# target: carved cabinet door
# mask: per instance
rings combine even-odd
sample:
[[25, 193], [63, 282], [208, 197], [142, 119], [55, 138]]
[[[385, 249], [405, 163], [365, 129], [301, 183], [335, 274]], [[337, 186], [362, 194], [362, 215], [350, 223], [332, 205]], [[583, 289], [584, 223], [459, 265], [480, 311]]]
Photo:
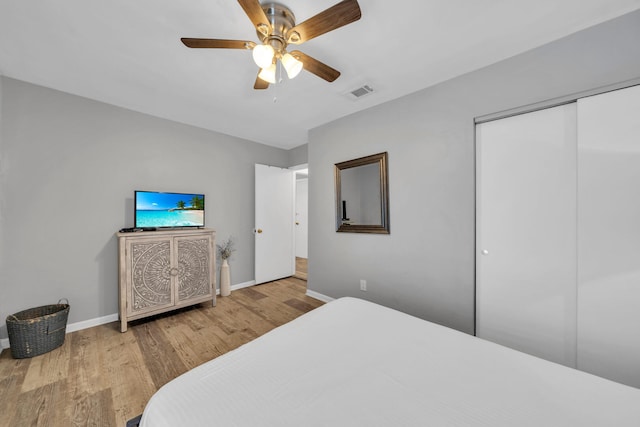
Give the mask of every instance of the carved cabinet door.
[[127, 289], [128, 295], [127, 313], [131, 315], [140, 314], [175, 305], [174, 284], [175, 278], [178, 274], [178, 270], [172, 262], [173, 241], [171, 237], [161, 238], [139, 239], [127, 241], [127, 250], [129, 254], [127, 258], [127, 272], [131, 286]]
[[177, 280], [177, 293], [176, 298], [177, 304], [195, 298], [212, 295], [212, 285], [211, 280], [213, 267], [211, 256], [215, 253], [213, 250], [213, 241], [210, 235], [202, 235], [200, 236], [192, 236], [176, 237], [174, 242], [175, 246], [175, 253], [174, 264], [177, 269], [176, 282]]

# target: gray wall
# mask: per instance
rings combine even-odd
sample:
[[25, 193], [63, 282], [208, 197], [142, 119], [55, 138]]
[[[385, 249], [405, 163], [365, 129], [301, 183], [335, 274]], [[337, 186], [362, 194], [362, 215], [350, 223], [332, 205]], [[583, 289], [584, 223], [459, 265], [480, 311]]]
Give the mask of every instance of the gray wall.
[[[308, 148], [310, 177], [309, 182], [309, 289], [331, 297], [358, 296], [470, 333], [474, 330], [475, 151], [473, 118], [640, 77], [640, 12], [635, 12], [529, 52], [405, 97], [311, 130]], [[336, 233], [333, 170], [335, 163], [383, 151], [389, 152], [390, 235], [371, 235]], [[368, 292], [359, 291], [359, 279], [367, 279]]]
[[233, 285], [254, 280], [254, 162], [288, 167], [291, 154], [287, 151], [153, 117], [7, 78], [0, 78], [1, 87], [0, 132], [0, 280], [0, 338], [7, 338], [4, 320], [8, 314], [30, 307], [57, 302], [63, 296], [71, 302], [70, 323], [111, 315], [117, 312], [117, 243], [114, 233], [122, 227], [133, 225], [133, 190], [138, 189], [183, 192], [203, 192], [206, 197], [206, 225], [216, 229], [219, 241], [233, 235], [237, 242], [237, 250], [230, 260]]
[[289, 150], [289, 166], [297, 166], [302, 165], [307, 163], [308, 159], [308, 146], [309, 145], [305, 144]]

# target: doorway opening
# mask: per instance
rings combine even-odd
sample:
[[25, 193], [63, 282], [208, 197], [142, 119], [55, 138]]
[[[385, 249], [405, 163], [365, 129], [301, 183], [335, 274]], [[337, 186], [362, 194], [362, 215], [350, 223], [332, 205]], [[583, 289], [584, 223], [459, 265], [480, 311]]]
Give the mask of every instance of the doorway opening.
[[308, 246], [308, 170], [306, 164], [291, 168], [295, 170], [295, 262], [295, 277], [307, 281]]

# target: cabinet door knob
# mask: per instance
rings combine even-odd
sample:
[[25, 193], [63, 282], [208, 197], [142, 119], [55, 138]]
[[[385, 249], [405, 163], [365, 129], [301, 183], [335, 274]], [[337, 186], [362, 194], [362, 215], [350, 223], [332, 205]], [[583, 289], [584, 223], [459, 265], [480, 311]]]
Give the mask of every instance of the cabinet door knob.
[[264, 231], [262, 229], [258, 229], [255, 231], [259, 234], [260, 234]]
[[482, 250], [482, 255], [488, 255], [489, 253], [489, 251], [485, 249], [486, 250]]
[[170, 270], [170, 274], [173, 276], [176, 276], [178, 273], [178, 269], [174, 267]]

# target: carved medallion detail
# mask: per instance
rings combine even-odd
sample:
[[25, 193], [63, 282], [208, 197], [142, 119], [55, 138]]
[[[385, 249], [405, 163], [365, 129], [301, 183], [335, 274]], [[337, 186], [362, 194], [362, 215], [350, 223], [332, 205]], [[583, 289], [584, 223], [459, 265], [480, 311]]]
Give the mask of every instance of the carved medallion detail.
[[210, 294], [210, 278], [209, 263], [210, 239], [187, 239], [178, 241], [178, 272], [177, 276], [178, 282], [178, 298], [180, 301], [199, 296]]
[[155, 241], [149, 242], [132, 243], [131, 247], [132, 253], [132, 310], [135, 312], [150, 307], [166, 305], [171, 303], [171, 274], [170, 241]]

